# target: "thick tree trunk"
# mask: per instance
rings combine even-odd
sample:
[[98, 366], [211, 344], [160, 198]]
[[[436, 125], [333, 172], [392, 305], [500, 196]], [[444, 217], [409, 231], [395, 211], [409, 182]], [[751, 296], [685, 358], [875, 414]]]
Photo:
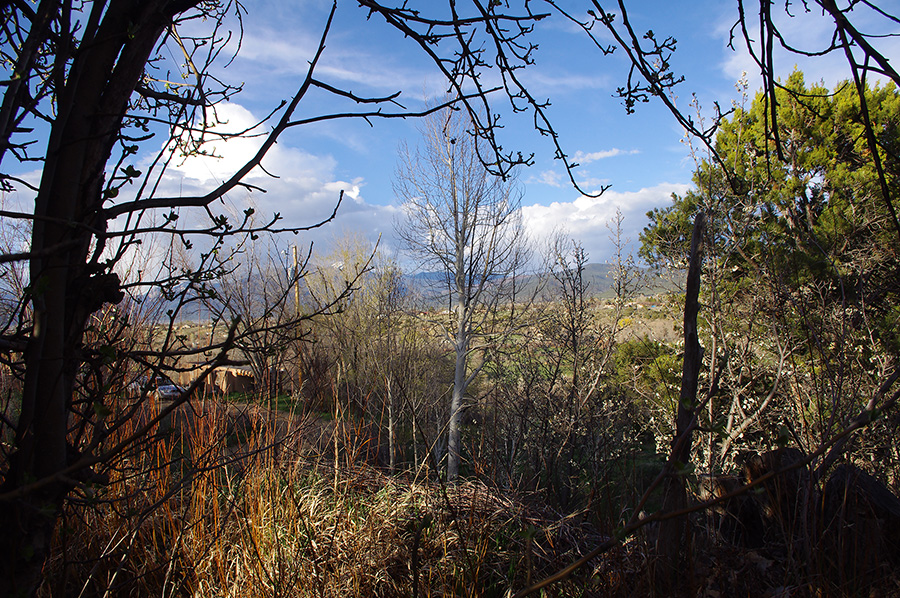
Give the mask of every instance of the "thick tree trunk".
[[[119, 0], [109, 5], [97, 30], [79, 49], [67, 73], [65, 85], [57, 91], [57, 116], [52, 124], [40, 186], [35, 202], [30, 269], [33, 328], [25, 353], [25, 375], [21, 410], [16, 430], [16, 448], [0, 496], [0, 596], [30, 595], [37, 589], [57, 519], [77, 472], [61, 475], [73, 453], [67, 446], [67, 419], [73, 395], [76, 375], [82, 362], [82, 342], [86, 320], [105, 302], [121, 297], [117, 277], [98, 264], [90, 265], [89, 252], [102, 249], [102, 239], [93, 238], [94, 231], [106, 230], [102, 214], [104, 170], [120, 130], [127, 103], [162, 32], [172, 21], [164, 12], [168, 2]], [[64, 64], [68, 57], [61, 55], [57, 58]]]
[[[684, 338], [685, 348], [681, 388], [676, 420], [676, 427], [669, 459], [669, 474], [664, 483], [663, 512], [670, 513], [684, 509], [687, 505], [685, 477], [690, 460], [697, 397], [698, 381], [702, 355], [697, 329], [697, 317], [699, 308], [700, 271], [702, 260], [702, 242], [705, 231], [705, 215], [701, 213], [696, 217], [692, 233], [690, 263], [687, 281], [684, 314]], [[661, 521], [657, 543], [656, 585], [660, 595], [677, 595], [685, 582], [681, 576], [685, 553], [690, 547], [689, 532], [685, 516]]]

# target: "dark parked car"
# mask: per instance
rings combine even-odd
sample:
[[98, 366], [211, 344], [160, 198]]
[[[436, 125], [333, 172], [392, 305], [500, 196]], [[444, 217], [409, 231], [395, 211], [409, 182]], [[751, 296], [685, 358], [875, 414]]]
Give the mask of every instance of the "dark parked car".
[[151, 391], [158, 400], [172, 400], [180, 398], [185, 391], [185, 389], [169, 381], [159, 384]]
[[128, 385], [128, 394], [133, 397], [147, 396], [149, 395], [161, 400], [172, 400], [180, 398], [186, 390], [165, 377], [157, 376], [159, 377], [150, 378], [142, 377]]

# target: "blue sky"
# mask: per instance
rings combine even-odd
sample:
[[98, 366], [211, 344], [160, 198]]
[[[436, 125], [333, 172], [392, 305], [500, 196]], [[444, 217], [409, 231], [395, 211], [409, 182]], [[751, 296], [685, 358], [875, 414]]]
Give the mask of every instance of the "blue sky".
[[[599, 198], [584, 197], [571, 186], [550, 142], [534, 132], [530, 115], [504, 114], [503, 147], [535, 154], [535, 165], [519, 172], [525, 221], [539, 247], [553, 230], [562, 228], [585, 245], [593, 262], [606, 260], [611, 248], [607, 223], [619, 207], [625, 214], [628, 236], [636, 240], [648, 209], [666, 202], [672, 193], [685, 191], [693, 164], [681, 140], [682, 131], [659, 104], [642, 105], [636, 114], [628, 116], [614, 92], [624, 79], [624, 60], [622, 56], [603, 57], [573, 25], [559, 18], [543, 22], [533, 37], [540, 43], [535, 65], [522, 76], [537, 98], [549, 98], [552, 104], [549, 113], [566, 153], [581, 164], [575, 177], [589, 193], [607, 184], [612, 187]], [[287, 135], [266, 163], [267, 170], [300, 175], [266, 183], [268, 194], [255, 200], [262, 210], [279, 209], [291, 223], [326, 214], [341, 187], [350, 196], [334, 223], [308, 236], [323, 250], [330, 239], [352, 230], [373, 239], [382, 234], [382, 246], [390, 251], [395, 247], [392, 230], [398, 203], [391, 188], [401, 139], [414, 146], [418, 138], [417, 121], [347, 121], [313, 125]], [[318, 73], [323, 80], [361, 94], [384, 95], [402, 90], [401, 101], [409, 108], [420, 108], [427, 97], [441, 96], [445, 86], [432, 65], [412, 43], [346, 1], [339, 8]], [[233, 109], [247, 119], [263, 115], [268, 107], [291, 92], [315, 46], [330, 2], [308, 2], [290, 10], [282, 3], [254, 3], [244, 21], [245, 33], [242, 52], [229, 70], [247, 84]], [[685, 69], [698, 67], [695, 56], [717, 56], [716, 61], [701, 65], [705, 79], [699, 89], [709, 97], [733, 97], [735, 77], [726, 72], [721, 28], [725, 15], [686, 2], [687, 9], [674, 9], [662, 1], [648, 16], [696, 25], [698, 18], [710, 23], [685, 44]], [[304, 113], [325, 112], [336, 106], [311, 102]]]
[[[624, 82], [628, 65], [622, 52], [604, 57], [575, 26], [557, 16], [538, 23], [533, 38], [540, 46], [535, 55], [536, 64], [521, 75], [534, 97], [551, 100], [549, 115], [567, 154], [582, 165], [574, 175], [586, 191], [612, 185], [600, 198], [585, 197], [572, 188], [550, 142], [534, 132], [530, 115], [504, 113], [503, 147], [535, 155], [535, 165], [520, 172], [524, 221], [539, 248], [553, 230], [563, 230], [584, 245], [591, 261], [606, 261], [612, 249], [607, 224], [618, 208], [624, 213], [626, 234], [634, 243], [646, 222], [645, 213], [688, 188], [694, 163], [677, 123], [659, 103], [638, 105], [636, 113], [628, 116], [614, 92]], [[249, 199], [261, 214], [280, 212], [288, 225], [310, 224], [328, 215], [342, 189], [347, 197], [334, 223], [298, 238], [299, 243], [314, 241], [317, 251], [324, 252], [333, 240], [349, 233], [377, 239], [388, 252], [397, 251], [392, 228], [399, 209], [392, 187], [400, 142], [416, 145], [418, 134], [416, 120], [371, 121], [348, 119], [304, 126], [286, 133], [264, 161], [265, 170], [280, 177], [275, 180], [256, 170], [247, 181], [267, 189], [267, 193], [232, 192], [228, 200], [239, 207]], [[220, 76], [233, 83], [244, 82], [244, 91], [218, 109], [232, 130], [240, 130], [267, 115], [282, 99], [289, 99], [306, 72], [331, 6], [330, 0], [283, 1], [259, 0], [248, 2], [241, 52]], [[760, 85], [746, 51], [727, 48], [730, 27], [737, 17], [736, 2], [644, 0], [630, 3], [630, 17], [637, 31], [653, 30], [659, 38], [672, 35], [679, 41], [672, 68], [687, 77], [678, 89], [677, 105], [686, 109], [694, 93], [707, 113], [715, 100], [725, 107], [741, 97], [734, 84], [748, 70], [751, 96]], [[317, 74], [319, 79], [362, 96], [382, 96], [401, 91], [400, 101], [409, 109], [421, 109], [428, 98], [440, 97], [446, 86], [422, 51], [376, 17], [370, 18], [351, 1], [341, 0]], [[163, 193], [200, 193], [232, 173], [258, 147], [259, 139], [216, 144], [219, 159], [195, 158], [177, 166], [163, 181]], [[829, 20], [814, 12], [787, 19], [780, 4], [777, 15], [794, 44], [811, 49], [829, 37]], [[810, 81], [822, 79], [830, 86], [849, 75], [838, 56], [800, 64]], [[299, 117], [355, 109], [353, 105], [315, 91], [300, 107]], [[777, 72], [786, 77], [798, 60], [783, 54], [777, 57]], [[900, 56], [900, 42], [886, 38], [880, 48], [888, 56]], [[575, 16], [588, 2], [571, 0], [565, 3]], [[424, 7], [438, 0], [420, 0]]]

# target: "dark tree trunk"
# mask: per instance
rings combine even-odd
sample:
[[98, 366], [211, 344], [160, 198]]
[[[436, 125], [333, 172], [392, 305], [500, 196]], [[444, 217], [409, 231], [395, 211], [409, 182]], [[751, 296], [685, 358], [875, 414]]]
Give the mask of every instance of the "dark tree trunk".
[[[664, 483], [663, 512], [670, 513], [682, 510], [687, 506], [685, 475], [689, 468], [693, 431], [695, 425], [698, 381], [702, 355], [697, 329], [697, 317], [699, 310], [700, 272], [702, 260], [702, 242], [705, 231], [705, 215], [701, 213], [696, 216], [692, 234], [690, 260], [687, 282], [684, 313], [684, 357], [681, 387], [676, 419], [676, 427], [668, 464], [668, 475]], [[656, 586], [661, 595], [677, 595], [684, 585], [683, 568], [685, 552], [691, 546], [686, 517], [676, 517], [661, 521], [657, 543]]]
[[176, 6], [167, 1], [120, 0], [111, 2], [95, 30], [83, 30], [81, 45], [76, 49], [61, 43], [55, 60], [66, 79], [57, 89], [56, 117], [52, 124], [40, 186], [35, 201], [30, 270], [33, 329], [25, 353], [25, 375], [21, 411], [16, 430], [16, 448], [0, 496], [0, 596], [30, 595], [36, 590], [51, 544], [52, 533], [66, 497], [79, 473], [67, 470], [78, 455], [67, 447], [68, 416], [74, 393], [76, 375], [84, 359], [82, 343], [87, 318], [105, 303], [121, 300], [118, 278], [99, 262], [106, 223], [103, 214], [105, 169], [119, 133], [128, 102], [144, 71], [144, 67], [162, 32], [171, 24]]

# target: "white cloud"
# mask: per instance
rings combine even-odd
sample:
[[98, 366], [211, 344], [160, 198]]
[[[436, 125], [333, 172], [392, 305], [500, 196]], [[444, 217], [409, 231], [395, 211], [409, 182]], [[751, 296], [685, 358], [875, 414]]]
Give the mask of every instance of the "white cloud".
[[182, 159], [177, 156], [171, 174], [188, 180], [190, 184], [203, 186], [226, 180], [243, 165], [258, 151], [264, 140], [265, 126], [256, 126], [258, 121], [249, 110], [238, 104], [230, 103], [217, 105], [216, 112], [220, 124], [211, 128], [212, 134], [235, 135], [248, 131], [246, 135], [224, 139], [215, 139], [203, 145], [202, 150], [205, 155], [192, 155]]
[[[577, 181], [580, 189], [591, 189], [597, 191], [604, 186], [611, 184], [611, 179], [607, 178], [602, 178], [586, 177]], [[592, 195], [595, 191], [591, 191]]]
[[563, 185], [563, 178], [557, 171], [547, 170], [542, 172], [537, 176], [531, 176], [526, 180], [526, 184], [542, 184], [557, 188], [561, 188]]
[[[352, 41], [346, 38], [328, 45], [316, 67], [316, 78], [337, 86], [362, 86], [355, 92], [365, 95], [369, 89], [380, 93], [392, 93], [399, 90], [405, 90], [404, 97], [415, 97], [420, 91], [423, 97], [441, 95], [442, 86], [428, 85], [429, 72], [416, 65], [397, 61], [397, 55], [387, 54], [372, 46], [361, 48]], [[253, 77], [264, 72], [269, 80], [281, 78], [295, 82], [306, 75], [310, 62], [315, 54], [320, 39], [303, 32], [287, 41], [278, 31], [262, 29], [245, 35], [237, 62], [245, 76]]]
[[[568, 177], [557, 171], [551, 170], [546, 170], [537, 175], [530, 176], [523, 182], [527, 185], [544, 185], [558, 189], [567, 188], [571, 188], [571, 183]], [[596, 193], [604, 186], [609, 185], [611, 181], [607, 178], [598, 178], [578, 175], [577, 181], [579, 188], [589, 193]]]
[[612, 148], [612, 149], [586, 153], [579, 150], [572, 157], [572, 161], [582, 165], [604, 159], [621, 155], [632, 155], [639, 154], [640, 150], [622, 150], [618, 148]]
[[[254, 208], [256, 224], [270, 221], [277, 212], [282, 220], [275, 226], [283, 228], [309, 226], [321, 222], [330, 216], [343, 191], [344, 198], [335, 220], [319, 229], [301, 233], [296, 240], [299, 244], [316, 241], [317, 247], [334, 236], [336, 230], [357, 230], [373, 240], [382, 232], [390, 233], [394, 208], [367, 204], [363, 192], [366, 182], [361, 176], [348, 179], [337, 176], [338, 162], [333, 156], [312, 153], [304, 149], [278, 143], [271, 147], [262, 162], [263, 168], [254, 168], [242, 181], [265, 192], [238, 187], [210, 206], [213, 212], [239, 217], [248, 206]], [[199, 196], [207, 193], [229, 178], [255, 155], [264, 140], [263, 135], [253, 137], [218, 140], [204, 147], [208, 155], [196, 155], [172, 164], [161, 182], [156, 196]], [[237, 104], [222, 104], [219, 109], [220, 119], [228, 122], [217, 127], [216, 131], [236, 133], [253, 127], [259, 119], [248, 110]], [[196, 223], [198, 218], [206, 218], [201, 211], [195, 210], [190, 214], [182, 214], [185, 227]], [[269, 129], [260, 127], [250, 133], [265, 133]]]
[[625, 236], [633, 244], [637, 242], [639, 233], [646, 224], [645, 213], [655, 207], [667, 205], [671, 200], [671, 193], [684, 194], [690, 187], [685, 184], [662, 183], [655, 186], [632, 192], [618, 192], [610, 189], [598, 197], [581, 196], [569, 202], [554, 202], [549, 205], [538, 205], [522, 206], [523, 217], [530, 236], [540, 244], [557, 230], [565, 230], [567, 234], [583, 244], [592, 262], [604, 261], [610, 257], [612, 248], [607, 225], [615, 216], [618, 208], [625, 217], [623, 225]]

